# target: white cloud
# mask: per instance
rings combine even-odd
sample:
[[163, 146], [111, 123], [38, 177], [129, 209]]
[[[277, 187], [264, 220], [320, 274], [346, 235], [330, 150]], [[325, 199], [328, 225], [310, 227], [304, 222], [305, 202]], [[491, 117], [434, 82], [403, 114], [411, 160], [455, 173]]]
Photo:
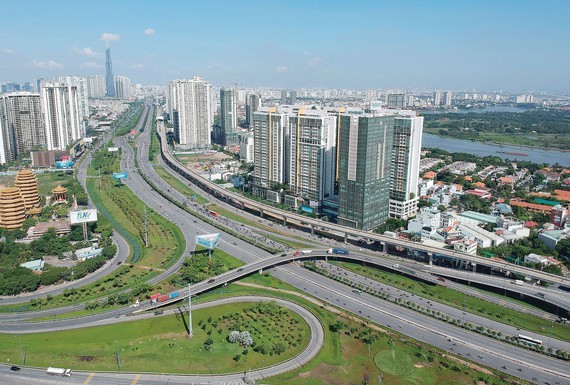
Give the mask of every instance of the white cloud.
[[77, 54], [90, 57], [96, 57], [100, 55], [89, 47], [81, 48], [73, 47], [73, 51]]
[[287, 67], [285, 66], [279, 66], [274, 70], [279, 73], [283, 73], [287, 71]]
[[55, 61], [51, 60], [45, 61], [36, 60], [32, 60], [31, 65], [36, 68], [51, 69], [59, 69], [64, 68], [64, 65]]
[[104, 32], [106, 33], [102, 33], [101, 38], [102, 41], [106, 41], [107, 42], [112, 41], [116, 41], [120, 40], [120, 35], [118, 34], [110, 33]]
[[321, 58], [317, 57], [311, 57], [307, 62], [308, 65], [312, 67], [316, 67], [322, 60]]
[[147, 28], [146, 30], [145, 28], [144, 34], [147, 36], [151, 36], [155, 35], [156, 31], [155, 30], [151, 28]]
[[2, 48], [2, 52], [7, 55], [12, 55], [16, 54], [16, 51], [12, 49], [8, 48]]
[[139, 63], [137, 64], [136, 64], [132, 67], [135, 69], [139, 70], [144, 68], [144, 65]]
[[103, 65], [96, 62], [91, 61], [89, 62], [84, 62], [81, 67], [90, 68], [100, 69], [104, 67]]

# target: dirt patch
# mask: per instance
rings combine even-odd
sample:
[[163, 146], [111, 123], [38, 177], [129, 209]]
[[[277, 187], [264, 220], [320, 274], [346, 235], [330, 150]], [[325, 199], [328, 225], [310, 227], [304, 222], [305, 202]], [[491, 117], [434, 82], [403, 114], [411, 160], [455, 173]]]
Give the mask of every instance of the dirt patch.
[[299, 376], [302, 378], [317, 378], [321, 380], [328, 385], [357, 385], [361, 383], [357, 380], [347, 383], [345, 379], [340, 378], [335, 374], [339, 371], [339, 367], [324, 363], [322, 363], [313, 369], [307, 372], [300, 373]]
[[43, 258], [45, 262], [53, 266], [58, 267], [72, 267], [76, 265], [78, 261], [75, 261], [71, 259], [60, 259], [59, 260], [57, 256], [44, 256]]
[[86, 362], [91, 362], [97, 359], [96, 358], [95, 356], [78, 356], [79, 361]]

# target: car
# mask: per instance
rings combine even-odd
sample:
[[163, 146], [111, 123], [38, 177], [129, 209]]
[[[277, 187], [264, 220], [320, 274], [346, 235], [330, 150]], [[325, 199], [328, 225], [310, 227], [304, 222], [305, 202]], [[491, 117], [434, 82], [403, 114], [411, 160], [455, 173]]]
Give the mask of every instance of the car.
[[21, 368], [17, 366], [11, 366], [10, 370], [13, 371], [17, 372], [21, 370]]
[[211, 283], [215, 281], [215, 279], [211, 278], [213, 279], [209, 279], [208, 282], [209, 283]]
[[239, 272], [243, 271], [243, 268], [240, 268], [236, 271]]
[[280, 257], [284, 257], [288, 254], [284, 253], [280, 255]]
[[154, 313], [154, 315], [161, 315], [163, 314], [163, 310], [156, 310]]

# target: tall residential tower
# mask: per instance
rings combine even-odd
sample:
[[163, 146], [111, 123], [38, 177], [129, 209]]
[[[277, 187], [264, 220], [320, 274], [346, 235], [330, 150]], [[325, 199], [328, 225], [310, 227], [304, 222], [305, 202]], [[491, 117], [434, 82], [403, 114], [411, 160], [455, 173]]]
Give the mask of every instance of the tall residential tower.
[[211, 129], [213, 120], [212, 107], [212, 98], [211, 85], [203, 79], [198, 77], [195, 77], [189, 80], [174, 80], [169, 83], [168, 100], [168, 110], [174, 125], [174, 139], [180, 145], [191, 148], [209, 148], [211, 144]]
[[416, 116], [415, 112], [409, 111], [398, 111], [394, 118], [394, 128], [391, 169], [390, 192], [389, 216], [393, 218], [407, 219], [416, 215], [419, 201], [418, 192], [419, 169], [423, 124], [423, 117]]
[[0, 96], [0, 164], [14, 160], [18, 155], [30, 151], [36, 147], [46, 146], [44, 124], [40, 101], [40, 94], [36, 93], [22, 92], [15, 92], [1, 95]]

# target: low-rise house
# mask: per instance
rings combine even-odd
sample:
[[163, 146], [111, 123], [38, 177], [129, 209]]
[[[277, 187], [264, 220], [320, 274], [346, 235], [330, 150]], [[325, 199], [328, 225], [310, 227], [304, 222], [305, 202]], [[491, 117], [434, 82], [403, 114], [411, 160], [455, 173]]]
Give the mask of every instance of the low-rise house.
[[545, 244], [545, 246], [552, 250], [554, 250], [558, 242], [566, 237], [570, 236], [570, 227], [565, 229], [559, 230], [546, 231], [540, 232], [538, 236], [539, 240]]

